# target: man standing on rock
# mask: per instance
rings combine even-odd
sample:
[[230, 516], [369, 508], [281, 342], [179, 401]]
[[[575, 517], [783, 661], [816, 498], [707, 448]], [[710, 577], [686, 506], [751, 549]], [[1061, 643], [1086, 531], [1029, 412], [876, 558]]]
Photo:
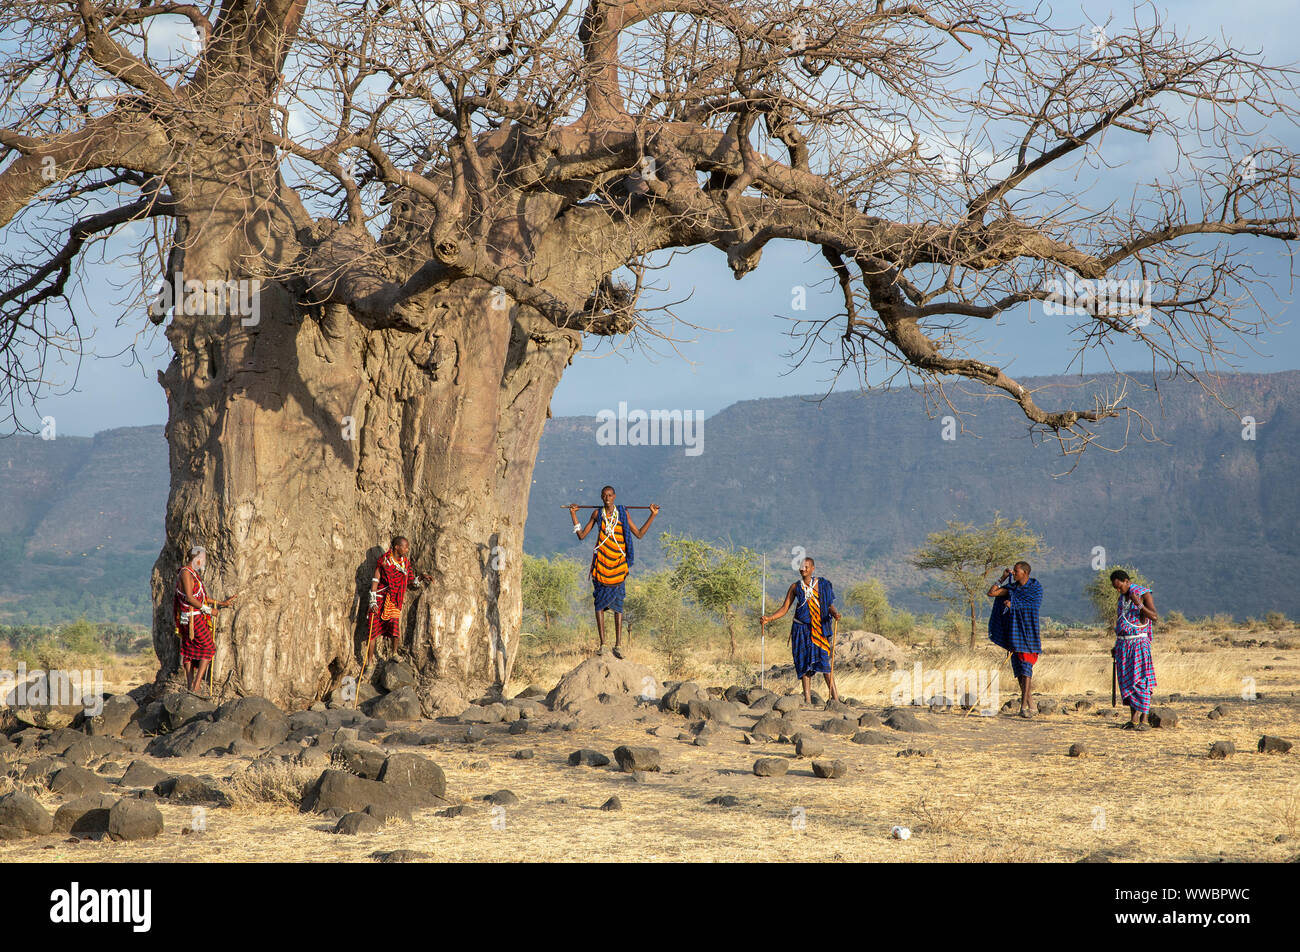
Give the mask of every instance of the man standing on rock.
[[173, 604], [176, 630], [180, 638], [180, 658], [186, 674], [188, 691], [196, 693], [215, 655], [215, 645], [212, 632], [212, 620], [215, 610], [229, 606], [238, 596], [233, 596], [221, 602], [214, 602], [208, 598], [201, 576], [206, 564], [206, 551], [203, 546], [193, 545], [189, 551], [187, 564], [182, 567], [178, 575]]
[[389, 655], [395, 654], [396, 650], [400, 618], [407, 588], [432, 581], [431, 575], [416, 573], [409, 560], [410, 543], [405, 536], [397, 536], [392, 539], [390, 549], [378, 560], [370, 592], [370, 610], [368, 620], [368, 644], [381, 634], [388, 639]]
[[999, 581], [990, 588], [987, 594], [995, 599], [989, 621], [989, 639], [1010, 653], [1012, 668], [1021, 688], [1020, 717], [1032, 718], [1032, 683], [1033, 667], [1041, 652], [1041, 640], [1039, 614], [1044, 591], [1038, 580], [1031, 577], [1031, 565], [1021, 560], [1010, 569], [1004, 569]]
[[1123, 726], [1127, 729], [1149, 730], [1147, 719], [1152, 695], [1156, 682], [1151, 650], [1153, 625], [1158, 619], [1150, 589], [1131, 580], [1125, 571], [1118, 569], [1110, 574], [1111, 584], [1119, 594], [1117, 604], [1116, 643], [1112, 651], [1121, 698], [1131, 711], [1130, 721]]
[[796, 608], [791, 630], [791, 642], [795, 673], [801, 679], [805, 704], [811, 704], [811, 674], [822, 673], [833, 700], [839, 700], [831, 660], [833, 634], [826, 618], [837, 620], [842, 616], [834, 605], [835, 594], [829, 579], [814, 576], [815, 561], [810, 557], [803, 560], [799, 579], [790, 586], [782, 606], [774, 614], [761, 616], [761, 624], [765, 625], [784, 616], [793, 604]]
[[615, 504], [615, 489], [607, 485], [601, 489], [602, 508], [594, 509], [584, 528], [579, 524], [576, 504], [569, 506], [574, 531], [579, 540], [585, 539], [599, 519], [600, 528], [592, 558], [590, 574], [593, 582], [593, 596], [599, 642], [598, 653], [603, 654], [605, 649], [604, 612], [610, 610], [614, 612], [615, 637], [614, 656], [620, 659], [624, 658], [621, 641], [625, 583], [634, 559], [634, 538], [641, 540], [660, 510], [657, 504], [650, 505], [650, 515], [639, 529], [629, 518], [625, 506]]

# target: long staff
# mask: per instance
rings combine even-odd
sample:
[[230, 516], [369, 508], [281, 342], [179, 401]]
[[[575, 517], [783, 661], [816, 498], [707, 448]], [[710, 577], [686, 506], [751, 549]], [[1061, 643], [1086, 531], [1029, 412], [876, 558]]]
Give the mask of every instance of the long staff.
[[359, 708], [359, 689], [371, 659], [371, 652], [374, 640], [373, 623], [375, 613], [378, 608], [371, 608], [367, 616], [367, 645], [365, 662], [358, 677], [354, 692], [354, 710]]
[[[760, 687], [765, 689], [765, 622], [761, 622], [760, 661]], [[764, 553], [762, 565], [762, 604], [761, 613], [762, 617], [766, 617], [766, 556]]]
[[[573, 504], [572, 506], [563, 504], [562, 508], [567, 509], [573, 508], [584, 509], [600, 509], [604, 508], [603, 504], [595, 505]], [[649, 510], [652, 506], [624, 506], [623, 508], [627, 510]]]

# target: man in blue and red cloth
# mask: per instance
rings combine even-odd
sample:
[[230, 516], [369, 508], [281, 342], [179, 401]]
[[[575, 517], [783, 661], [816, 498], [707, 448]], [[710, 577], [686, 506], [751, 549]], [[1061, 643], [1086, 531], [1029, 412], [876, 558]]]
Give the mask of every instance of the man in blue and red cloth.
[[601, 490], [602, 507], [593, 511], [584, 528], [579, 524], [576, 504], [570, 506], [573, 533], [582, 541], [599, 522], [599, 531], [591, 562], [590, 575], [593, 585], [593, 595], [599, 644], [598, 653], [603, 655], [605, 651], [605, 631], [604, 612], [614, 612], [615, 637], [614, 656], [620, 659], [624, 658], [622, 642], [622, 622], [627, 578], [634, 560], [634, 539], [642, 539], [660, 509], [657, 504], [650, 505], [650, 515], [640, 528], [629, 518], [626, 507], [615, 503], [616, 495], [614, 487], [606, 485]]
[[1011, 569], [1004, 569], [1001, 578], [986, 593], [994, 599], [988, 630], [990, 640], [1010, 653], [1012, 668], [1021, 688], [1020, 716], [1026, 718], [1033, 717], [1032, 698], [1032, 684], [1033, 668], [1041, 652], [1041, 639], [1039, 614], [1043, 596], [1043, 588], [1037, 579], [1031, 577], [1031, 565], [1021, 560]]
[[831, 580], [815, 576], [815, 561], [809, 556], [801, 563], [800, 578], [791, 585], [782, 606], [772, 615], [761, 616], [761, 624], [780, 619], [794, 604], [795, 612], [791, 630], [791, 645], [796, 676], [801, 679], [805, 704], [811, 704], [811, 676], [816, 673], [823, 674], [833, 700], [839, 700], [833, 673], [832, 654], [833, 633], [830, 619], [838, 620], [841, 616], [834, 604], [835, 596]]
[[399, 631], [400, 618], [407, 588], [432, 581], [431, 575], [416, 573], [409, 559], [410, 542], [406, 537], [398, 536], [391, 540], [390, 549], [380, 557], [372, 580], [368, 632], [368, 641], [382, 635], [388, 640], [390, 654], [395, 653]]

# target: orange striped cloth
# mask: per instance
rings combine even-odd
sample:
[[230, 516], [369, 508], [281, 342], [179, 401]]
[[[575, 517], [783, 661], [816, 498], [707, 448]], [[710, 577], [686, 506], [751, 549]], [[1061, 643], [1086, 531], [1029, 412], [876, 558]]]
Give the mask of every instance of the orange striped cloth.
[[811, 595], [806, 599], [810, 617], [811, 639], [814, 645], [829, 653], [831, 649], [830, 641], [824, 636], [818, 588], [815, 579]]
[[625, 580], [628, 574], [625, 540], [620, 519], [615, 519], [611, 529], [604, 519], [604, 512], [600, 510], [601, 523], [591, 571], [592, 577], [597, 583], [604, 585], [615, 585]]

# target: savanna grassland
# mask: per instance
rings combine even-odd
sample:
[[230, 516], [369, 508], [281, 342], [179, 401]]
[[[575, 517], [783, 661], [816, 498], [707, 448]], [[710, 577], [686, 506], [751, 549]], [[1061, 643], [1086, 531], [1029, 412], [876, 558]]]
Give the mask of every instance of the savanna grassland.
[[[183, 759], [120, 755], [91, 767], [111, 782], [131, 759], [145, 759], [170, 773], [191, 773], [223, 791], [224, 805], [205, 808], [196, 833], [194, 806], [159, 801], [166, 827], [156, 839], [125, 844], [56, 834], [0, 844], [0, 857], [9, 861], [368, 861], [377, 853], [405, 848], [434, 861], [860, 860], [879, 861], [1290, 861], [1300, 854], [1300, 762], [1295, 754], [1260, 754], [1255, 746], [1263, 733], [1295, 740], [1300, 733], [1300, 637], [1294, 629], [1255, 631], [1191, 626], [1159, 633], [1156, 646], [1157, 706], [1176, 712], [1179, 726], [1136, 733], [1119, 729], [1126, 712], [1110, 708], [1109, 642], [1100, 631], [1075, 630], [1047, 641], [1037, 671], [1037, 695], [1056, 702], [1056, 711], [1027, 720], [948, 708], [915, 711], [934, 730], [915, 734], [868, 726], [878, 743], [854, 743], [850, 736], [817, 731], [827, 713], [805, 709], [791, 715], [849, 770], [839, 779], [819, 779], [789, 743], [753, 741], [745, 714], [698, 744], [687, 719], [642, 701], [594, 725], [553, 712], [531, 720], [524, 734], [491, 725], [482, 740], [466, 744], [464, 726], [451, 716], [420, 722], [431, 734], [415, 748], [379, 736], [375, 742], [388, 750], [414, 750], [442, 765], [447, 777], [447, 800], [468, 807], [456, 817], [429, 810], [358, 836], [334, 835], [334, 821], [298, 811], [302, 791], [321, 771], [276, 760], [229, 756]], [[734, 659], [723, 645], [696, 644], [676, 675], [716, 689], [757, 680], [760, 645], [744, 639]], [[592, 652], [587, 637], [557, 634], [528, 648], [517, 664], [526, 679], [547, 688]], [[954, 648], [933, 631], [899, 645], [925, 670], [998, 670], [1005, 658], [992, 648]], [[896, 699], [902, 676], [875, 670], [840, 670], [838, 686], [856, 713], [882, 715]], [[651, 745], [661, 751], [662, 771], [633, 776], [616, 767], [569, 767], [568, 754], [584, 747], [611, 755], [617, 745]], [[12, 758], [4, 789], [28, 789], [52, 812], [64, 800], [21, 778], [23, 763]], [[662, 672], [669, 663], [655, 645], [632, 642], [628, 658]], [[785, 776], [757, 777], [750, 768], [760, 756], [792, 758]], [[785, 661], [783, 639], [772, 625], [765, 660]], [[1232, 741], [1236, 754], [1218, 761], [1206, 756], [1212, 741]], [[520, 802], [493, 809], [482, 798], [505, 788]], [[766, 680], [777, 694], [795, 690], [792, 677]], [[1000, 667], [1002, 700], [1010, 696], [1010, 669]], [[911, 840], [891, 839], [894, 825], [911, 827]], [[1085, 757], [1067, 756], [1071, 744], [1086, 745]], [[737, 798], [732, 807], [709, 802], [725, 794]], [[613, 796], [622, 803], [619, 810], [600, 810]]]

